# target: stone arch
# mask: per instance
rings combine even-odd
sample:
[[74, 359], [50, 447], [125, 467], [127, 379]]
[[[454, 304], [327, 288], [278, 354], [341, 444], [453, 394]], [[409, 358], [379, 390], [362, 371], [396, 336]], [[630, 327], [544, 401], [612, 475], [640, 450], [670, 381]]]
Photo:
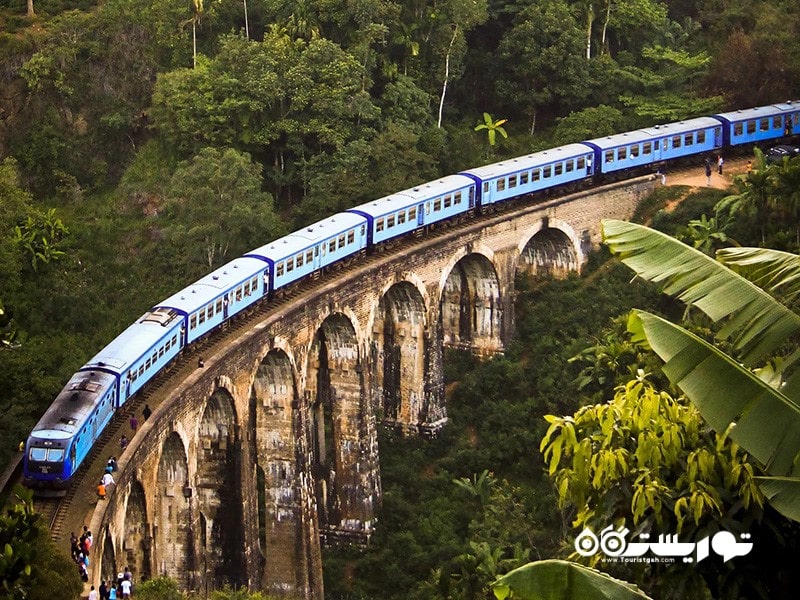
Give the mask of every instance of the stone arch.
[[326, 539], [341, 537], [353, 541], [364, 541], [369, 534], [374, 511], [375, 494], [369, 492], [377, 489], [377, 472], [373, 461], [376, 451], [368, 423], [363, 381], [362, 364], [356, 331], [350, 319], [341, 313], [333, 313], [326, 318], [316, 332], [310, 348], [306, 395], [310, 408], [310, 449], [320, 527]]
[[426, 367], [426, 309], [423, 296], [412, 283], [401, 281], [391, 286], [380, 298], [373, 323], [373, 386], [376, 393], [377, 405], [381, 407], [384, 423], [398, 427], [407, 432], [418, 432], [420, 424], [424, 422]]
[[540, 227], [521, 250], [517, 270], [532, 275], [560, 277], [564, 277], [570, 272], [579, 271], [582, 261], [580, 245], [576, 244], [572, 230], [565, 224], [544, 218], [541, 223]]
[[472, 253], [466, 255], [458, 261], [447, 275], [441, 297], [439, 313], [443, 344], [456, 347], [462, 347], [481, 352], [494, 352], [502, 350], [503, 305], [501, 300], [499, 278], [492, 262], [482, 254]]
[[204, 407], [199, 426], [196, 477], [198, 522], [197, 541], [203, 576], [207, 589], [211, 583], [217, 588], [229, 583], [235, 590], [247, 582], [243, 556], [243, 526], [239, 447], [233, 398], [227, 390], [221, 388], [214, 391]]
[[183, 442], [179, 434], [173, 430], [164, 441], [157, 469], [156, 510], [154, 530], [154, 536], [158, 573], [176, 580], [182, 589], [191, 589], [195, 582], [194, 539], [192, 523], [192, 489], [189, 482], [189, 473], [187, 456]]
[[119, 565], [117, 561], [114, 542], [109, 527], [104, 527], [101, 563], [100, 567], [101, 579], [108, 578], [115, 580], [117, 573], [121, 572], [124, 565]]
[[296, 460], [298, 429], [298, 405], [294, 369], [291, 359], [282, 349], [271, 349], [258, 366], [251, 390], [250, 405], [251, 430], [255, 432], [254, 439], [256, 461], [254, 476], [257, 486], [259, 529], [259, 543], [265, 559], [265, 589], [278, 593], [282, 590], [298, 588], [296, 576], [298, 565], [303, 564], [297, 542], [301, 537], [301, 521]]
[[130, 485], [127, 501], [124, 525], [124, 536], [122, 542], [125, 566], [129, 566], [136, 581], [146, 581], [152, 577], [151, 562], [152, 537], [150, 533], [150, 524], [148, 519], [146, 499], [144, 489], [140, 481], [134, 479]]

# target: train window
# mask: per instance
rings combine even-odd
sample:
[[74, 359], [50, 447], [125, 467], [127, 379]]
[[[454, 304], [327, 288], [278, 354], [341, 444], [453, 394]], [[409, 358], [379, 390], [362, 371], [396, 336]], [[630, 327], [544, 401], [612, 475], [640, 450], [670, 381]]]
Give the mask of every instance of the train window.
[[365, 235], [365, 225], [362, 224], [361, 227], [361, 232], [360, 230], [361, 236], [363, 236]]
[[689, 133], [684, 135], [684, 145], [686, 146], [690, 146], [694, 144], [694, 135], [693, 133]]
[[[397, 221], [398, 225], [405, 223], [406, 219], [406, 212], [404, 211], [400, 211], [397, 215]], [[352, 243], [352, 238], [351, 240], [349, 236], [348, 241], [350, 243]], [[352, 231], [350, 235], [352, 236]]]
[[[244, 283], [244, 294], [245, 296], [249, 296], [250, 294], [250, 283], [249, 281]], [[208, 316], [210, 317], [213, 312]]]
[[459, 204], [461, 203], [462, 199], [462, 193], [463, 192], [459, 191], [454, 194], [454, 204], [458, 205]]
[[488, 182], [484, 182], [483, 187], [483, 193], [488, 193], [489, 189], [489, 184]]
[[513, 175], [509, 177], [508, 182], [508, 188], [512, 188], [517, 186], [517, 175]]
[[286, 269], [287, 273], [293, 271], [294, 267], [294, 260], [295, 259], [291, 258], [286, 260]]
[[376, 231], [379, 232], [383, 231], [384, 227], [384, 220], [379, 218], [376, 222]]
[[606, 163], [610, 163], [614, 161], [614, 151], [612, 150], [607, 150], [605, 153], [605, 161]]
[[551, 177], [551, 166], [548, 166], [543, 168], [543, 175], [541, 175], [545, 178], [547, 178]]
[[681, 143], [681, 136], [673, 136], [672, 141], [672, 148], [680, 148], [682, 144]]
[[410, 221], [414, 221], [416, 219], [416, 215], [417, 211], [416, 207], [412, 207], [409, 211], [409, 219]]
[[314, 254], [312, 250], [308, 250], [306, 253], [305, 259], [307, 263], [311, 263], [313, 259], [313, 254]]
[[145, 366], [145, 370], [151, 369], [150, 368], [152, 363], [150, 358], [149, 357], [146, 361]]
[[503, 177], [503, 179], [498, 179], [496, 185], [497, 192], [498, 191], [504, 191], [506, 187], [506, 181]]
[[[338, 248], [343, 248], [345, 245], [345, 235], [343, 234], [338, 237]], [[393, 221], [395, 219], [392, 217], [389, 218]], [[388, 225], [388, 226], [392, 226], [394, 224], [393, 223]]]
[[162, 358], [164, 355], [165, 351], [163, 345], [159, 350], [159, 358]]
[[321, 253], [323, 257], [324, 256], [326, 255], [327, 248], [325, 244], [324, 243], [320, 245], [321, 249]]
[[[350, 230], [347, 234], [347, 244], [351, 244], [354, 243], [355, 237], [355, 232], [354, 230]], [[405, 214], [403, 211], [402, 215], [405, 216]]]
[[573, 171], [574, 169], [574, 162], [573, 160], [569, 160], [564, 163], [565, 164], [566, 172], [569, 173]]
[[647, 155], [652, 153], [652, 143], [650, 142], [645, 142], [644, 144], [643, 142], [642, 150], [644, 155]]
[[222, 300], [220, 299], [216, 301], [216, 312], [218, 313], [222, 312], [223, 304]]
[[[254, 291], [258, 289], [258, 283], [259, 279], [258, 276], [254, 276], [251, 280], [251, 289]], [[216, 311], [219, 312], [219, 311], [220, 310]]]
[[425, 213], [426, 215], [430, 214], [430, 202], [426, 202], [425, 205]]
[[236, 289], [236, 301], [241, 301], [242, 299], [242, 288], [241, 286]]
[[763, 118], [759, 120], [759, 130], [762, 131], [769, 131], [770, 127], [770, 122], [769, 118]]
[[284, 274], [284, 265], [283, 263], [279, 263], [276, 269], [276, 276], [280, 277], [281, 276]]
[[387, 228], [390, 228], [395, 226], [395, 220], [396, 220], [394, 215], [391, 215], [387, 217]]
[[205, 322], [206, 318], [206, 314], [204, 310], [201, 310], [198, 315], [198, 321], [201, 325], [202, 324]]
[[637, 144], [635, 144], [630, 147], [630, 156], [631, 158], [635, 158], [639, 156], [640, 152], [640, 146]]
[[705, 136], [705, 131], [698, 131], [696, 135], [696, 138], [697, 144], [701, 144], [705, 143], [705, 139], [706, 135]]
[[627, 158], [627, 147], [620, 147], [617, 152], [617, 157], [619, 160], [623, 160]]
[[197, 317], [196, 315], [192, 315], [192, 316], [190, 319], [190, 329], [192, 329], [196, 327], [197, 325]]
[[775, 129], [780, 129], [782, 125], [780, 116], [774, 116], [772, 120], [772, 128]]
[[444, 207], [449, 209], [452, 205], [452, 196], [447, 194], [444, 198]]
[[562, 174], [563, 170], [563, 165], [562, 163], [558, 163], [554, 165], [554, 173], [556, 176], [560, 176]]
[[177, 345], [177, 335], [175, 335], [172, 339], [173, 345]]
[[46, 459], [47, 450], [43, 448], [32, 447], [29, 456], [30, 460], [40, 462]]
[[304, 253], [300, 253], [295, 257], [295, 261], [298, 268], [304, 265]]
[[328, 249], [331, 253], [335, 252], [336, 248], [336, 241], [337, 240], [333, 239], [329, 241], [328, 245]]
[[145, 369], [144, 365], [140, 365], [139, 369], [138, 370], [138, 375], [141, 376], [143, 375]]
[[57, 448], [50, 448], [47, 453], [47, 462], [59, 462], [63, 461], [65, 453], [63, 449]]
[[131, 374], [131, 378], [130, 376], [131, 381], [136, 381], [136, 380], [138, 377], [137, 371], [132, 371]]
[[433, 207], [433, 211], [440, 211], [442, 206], [442, 203], [441, 198], [438, 198], [434, 200]]
[[668, 140], [667, 138], [663, 138], [661, 141], [662, 147], [662, 151], [666, 151], [668, 147]]
[[752, 134], [756, 132], [756, 123], [753, 119], [752, 121], [748, 121], [746, 124], [746, 130], [748, 134]]
[[[529, 180], [529, 171], [528, 173], [527, 171], [520, 174], [520, 185], [524, 185], [528, 184]], [[459, 196], [460, 198], [460, 193]]]
[[152, 355], [152, 364], [154, 364], [157, 362], [158, 354], [157, 350], [154, 350], [153, 354]]
[[577, 159], [577, 163], [576, 165], [577, 169], [581, 170], [585, 168], [586, 163], [584, 157], [580, 157]]
[[744, 127], [742, 123], [735, 123], [733, 129], [734, 135], [738, 136], [743, 134], [744, 130]]

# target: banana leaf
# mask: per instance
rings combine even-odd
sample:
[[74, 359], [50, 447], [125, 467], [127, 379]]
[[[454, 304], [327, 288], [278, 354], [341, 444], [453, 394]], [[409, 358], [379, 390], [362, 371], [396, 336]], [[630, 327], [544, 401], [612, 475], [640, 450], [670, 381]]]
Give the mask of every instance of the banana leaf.
[[721, 249], [717, 253], [717, 260], [729, 267], [761, 288], [784, 300], [787, 304], [796, 301], [800, 291], [800, 255], [771, 249], [739, 247]]
[[513, 593], [512, 598], [523, 600], [636, 600], [650, 599], [637, 586], [615, 578], [595, 569], [567, 561], [552, 559], [528, 563], [498, 578], [492, 587], [497, 598], [503, 600], [508, 596], [509, 590]]
[[800, 522], [800, 478], [786, 477], [758, 477], [757, 480], [761, 491], [773, 507], [786, 517], [795, 521]]
[[664, 292], [702, 311], [714, 321], [724, 324], [718, 334], [721, 339], [729, 339], [739, 360], [752, 367], [773, 355], [792, 336], [800, 332], [800, 316], [782, 304], [759, 287], [712, 258], [662, 233], [637, 224], [614, 220], [606, 220], [602, 223], [604, 240], [613, 252], [642, 278], [662, 285]]

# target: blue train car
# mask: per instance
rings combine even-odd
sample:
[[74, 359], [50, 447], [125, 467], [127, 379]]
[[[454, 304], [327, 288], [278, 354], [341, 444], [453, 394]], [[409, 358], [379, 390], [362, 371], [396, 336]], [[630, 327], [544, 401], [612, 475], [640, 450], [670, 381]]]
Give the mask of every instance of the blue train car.
[[582, 143], [576, 143], [464, 171], [460, 173], [473, 179], [477, 185], [479, 206], [484, 206], [541, 190], [574, 182], [592, 176], [594, 172], [594, 149]]
[[590, 140], [585, 143], [595, 149], [595, 158], [601, 173], [612, 173], [634, 168], [647, 166], [677, 158], [716, 151], [723, 146], [723, 137], [722, 126], [718, 120], [710, 117], [702, 117], [633, 131]]
[[183, 344], [191, 343], [221, 324], [231, 316], [245, 309], [265, 296], [268, 291], [269, 268], [261, 261], [247, 257], [235, 259], [219, 268], [158, 304], [153, 310], [156, 314], [175, 313], [181, 315], [184, 325], [184, 335]]
[[366, 220], [363, 216], [344, 212], [332, 216], [253, 250], [244, 256], [266, 262], [270, 273], [270, 290], [277, 290], [337, 261], [362, 251], [367, 247]]
[[91, 359], [81, 370], [105, 372], [116, 377], [118, 384], [118, 392], [115, 398], [114, 408], [119, 408], [136, 392], [183, 349], [183, 319], [176, 311], [153, 309], [141, 317]]
[[74, 374], [38, 422], [27, 439], [23, 459], [23, 482], [30, 488], [62, 489], [68, 485], [69, 480], [90, 450], [94, 441], [101, 433], [113, 414], [118, 390], [118, 379], [114, 374], [100, 371], [82, 370]]
[[457, 175], [452, 175], [447, 177], [420, 185], [353, 208], [346, 211], [364, 217], [368, 222], [367, 245], [371, 246], [407, 234], [423, 226], [467, 212], [476, 205], [476, 186], [469, 178]]
[[788, 101], [783, 103], [722, 113], [713, 116], [723, 124], [723, 138], [724, 144], [734, 146], [747, 143], [754, 144], [761, 142], [794, 135], [800, 134], [800, 101]]

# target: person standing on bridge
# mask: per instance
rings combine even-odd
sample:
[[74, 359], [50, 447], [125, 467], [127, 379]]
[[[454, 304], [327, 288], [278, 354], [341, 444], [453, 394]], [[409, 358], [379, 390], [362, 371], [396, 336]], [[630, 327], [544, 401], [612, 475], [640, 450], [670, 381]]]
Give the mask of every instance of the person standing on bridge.
[[707, 186], [711, 186], [711, 176], [712, 172], [710, 159], [706, 157], [705, 166], [705, 172], [707, 179]]
[[106, 472], [103, 476], [101, 482], [106, 488], [111, 485], [115, 485], [115, 481], [111, 473]]
[[143, 421], [147, 421], [152, 413], [152, 412], [148, 404], [145, 404], [145, 406], [143, 410]]

